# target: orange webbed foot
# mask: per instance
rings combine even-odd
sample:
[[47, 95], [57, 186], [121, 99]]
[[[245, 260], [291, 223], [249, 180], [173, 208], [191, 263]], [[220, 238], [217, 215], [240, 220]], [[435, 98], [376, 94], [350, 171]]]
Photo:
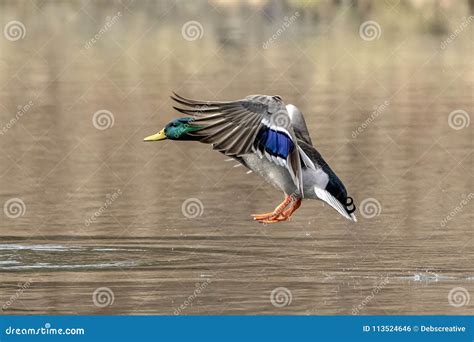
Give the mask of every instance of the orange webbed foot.
[[[254, 219], [262, 223], [267, 224], [275, 223], [289, 220], [293, 213], [298, 209], [301, 204], [301, 198], [297, 198], [297, 197], [293, 195], [291, 196], [286, 196], [284, 201], [280, 205], [276, 207], [274, 211], [270, 213], [252, 215]], [[290, 208], [286, 209], [290, 203], [291, 204]]]

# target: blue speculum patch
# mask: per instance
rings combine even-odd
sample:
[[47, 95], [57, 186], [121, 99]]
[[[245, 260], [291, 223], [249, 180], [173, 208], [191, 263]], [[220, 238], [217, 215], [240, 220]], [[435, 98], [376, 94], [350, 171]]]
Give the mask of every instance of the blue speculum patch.
[[256, 148], [263, 152], [264, 150], [268, 153], [273, 156], [280, 157], [286, 160], [288, 156], [294, 149], [294, 144], [291, 139], [286, 133], [274, 130], [267, 127], [262, 127], [259, 132], [256, 139], [255, 144]]

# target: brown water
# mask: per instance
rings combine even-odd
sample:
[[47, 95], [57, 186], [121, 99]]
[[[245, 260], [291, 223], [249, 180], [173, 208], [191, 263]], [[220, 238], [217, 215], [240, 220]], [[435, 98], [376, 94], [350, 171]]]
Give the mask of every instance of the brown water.
[[[19, 216], [5, 208], [0, 217], [0, 303], [8, 314], [352, 314], [473, 314], [474, 293], [472, 172], [473, 166], [472, 126], [457, 130], [450, 127], [447, 116], [456, 109], [474, 113], [472, 27], [465, 30], [445, 50], [439, 47], [445, 36], [424, 31], [432, 18], [419, 18], [421, 25], [399, 25], [400, 13], [375, 17], [382, 28], [381, 38], [366, 42], [358, 35], [360, 23], [375, 16], [361, 19], [345, 8], [336, 8], [318, 22], [300, 8], [301, 16], [266, 49], [261, 46], [280, 28], [283, 16], [291, 16], [296, 9], [279, 8], [272, 23], [268, 8], [245, 6], [181, 5], [163, 1], [155, 4], [135, 3], [21, 3], [1, 2], [1, 26], [14, 19], [23, 22], [27, 36], [16, 41], [0, 38], [0, 125], [6, 129], [0, 136], [0, 205], [19, 198]], [[283, 199], [282, 194], [203, 144], [179, 142], [142, 143], [142, 138], [162, 128], [176, 113], [168, 96], [172, 90], [197, 99], [237, 99], [253, 93], [280, 94], [287, 103], [295, 103], [305, 114], [314, 143], [345, 184], [359, 207], [366, 198], [375, 203], [376, 217], [367, 205], [363, 216], [358, 209], [359, 222], [353, 225], [321, 202], [305, 201], [291, 222], [265, 226], [251, 221], [249, 214], [270, 211]], [[182, 24], [197, 19], [203, 27], [203, 37], [191, 42], [182, 38]], [[113, 126], [103, 130], [94, 127], [92, 115], [101, 109], [113, 114]], [[89, 48], [84, 47], [104, 25], [107, 16], [113, 17], [120, 11], [119, 19]], [[199, 217], [187, 218], [181, 207], [187, 199], [196, 199]], [[453, 11], [447, 34], [459, 25], [464, 9]], [[287, 295], [286, 306], [272, 305], [272, 290]], [[104, 295], [95, 306], [92, 293], [97, 290]], [[12, 124], [17, 111], [25, 111]], [[374, 107], [385, 106], [374, 114]]]

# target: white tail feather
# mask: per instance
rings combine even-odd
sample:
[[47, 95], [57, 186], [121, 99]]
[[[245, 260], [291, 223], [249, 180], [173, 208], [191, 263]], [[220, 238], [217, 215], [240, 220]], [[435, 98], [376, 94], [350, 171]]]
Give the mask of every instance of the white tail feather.
[[336, 210], [343, 216], [347, 219], [352, 221], [354, 222], [358, 222], [354, 213], [348, 214], [343, 204], [341, 203], [333, 196], [326, 190], [321, 189], [317, 187], [314, 187], [315, 192], [318, 198], [322, 200], [328, 204]]

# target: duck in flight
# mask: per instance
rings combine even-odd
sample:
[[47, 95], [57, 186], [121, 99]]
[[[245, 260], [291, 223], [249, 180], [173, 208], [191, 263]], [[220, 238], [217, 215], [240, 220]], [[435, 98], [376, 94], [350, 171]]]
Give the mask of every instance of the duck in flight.
[[303, 199], [316, 199], [324, 201], [347, 219], [356, 222], [355, 207], [352, 198], [347, 196], [346, 188], [313, 145], [302, 113], [293, 104], [285, 105], [280, 96], [252, 95], [240, 100], [232, 101], [203, 101], [187, 99], [173, 92], [172, 99], [178, 103], [180, 107], [172, 107], [179, 112], [188, 116], [172, 120], [159, 132], [144, 139], [144, 141], [176, 140], [195, 141], [212, 145], [214, 149], [234, 159], [252, 171], [262, 176], [268, 183], [285, 193], [285, 199], [272, 212], [253, 215], [254, 220], [264, 223], [274, 223], [288, 220], [300, 206]]

